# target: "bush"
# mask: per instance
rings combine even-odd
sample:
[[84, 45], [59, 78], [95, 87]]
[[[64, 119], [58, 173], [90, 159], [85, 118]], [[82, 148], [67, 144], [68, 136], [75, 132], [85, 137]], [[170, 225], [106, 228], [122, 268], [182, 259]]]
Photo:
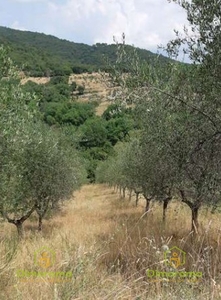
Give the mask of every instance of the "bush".
[[85, 87], [81, 85], [80, 84], [77, 88], [78, 92], [79, 95], [83, 95], [84, 93]]

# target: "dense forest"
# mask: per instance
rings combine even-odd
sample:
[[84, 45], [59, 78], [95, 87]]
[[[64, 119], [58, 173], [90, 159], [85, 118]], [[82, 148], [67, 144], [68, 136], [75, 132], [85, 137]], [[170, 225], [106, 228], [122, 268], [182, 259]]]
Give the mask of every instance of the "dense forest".
[[[117, 47], [115, 44], [109, 45], [102, 43], [98, 43], [92, 46], [80, 43], [76, 43], [65, 40], [63, 40], [53, 36], [40, 33], [16, 30], [0, 26], [0, 43], [10, 48], [10, 56], [13, 60], [27, 75], [34, 76], [68, 75], [72, 73], [77, 73], [97, 71], [98, 69], [105, 70], [109, 70], [105, 60], [108, 59], [113, 63], [116, 59], [116, 53]], [[157, 55], [143, 49], [138, 49], [138, 55], [143, 59], [151, 62]], [[169, 59], [160, 55], [160, 59], [161, 63], [167, 62]], [[127, 46], [127, 51], [133, 51], [133, 46]]]

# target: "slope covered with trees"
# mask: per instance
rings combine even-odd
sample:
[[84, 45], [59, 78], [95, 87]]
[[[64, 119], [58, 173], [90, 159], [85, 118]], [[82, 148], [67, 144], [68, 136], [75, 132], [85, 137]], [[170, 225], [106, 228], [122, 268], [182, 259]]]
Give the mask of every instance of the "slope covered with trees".
[[[50, 35], [46, 35], [42, 33], [38, 33], [16, 30], [4, 27], [0, 27], [0, 44], [6, 45], [10, 47], [10, 56], [19, 67], [28, 74], [32, 76], [39, 76], [62, 75], [73, 73], [78, 73], [95, 71], [99, 69], [107, 69], [104, 57], [108, 58], [113, 63], [116, 59], [116, 45], [98, 44], [90, 46], [85, 44], [72, 42], [55, 37]], [[138, 49], [138, 53], [141, 58], [150, 61], [157, 56], [148, 50]], [[161, 55], [160, 59], [162, 63], [169, 60]], [[133, 51], [132, 46], [127, 46], [128, 50]]]
[[[22, 86], [23, 92], [35, 93], [39, 99], [38, 112], [43, 121], [52, 128], [63, 131], [72, 146], [77, 147], [80, 151], [81, 156], [87, 161], [86, 165], [89, 179], [94, 182], [94, 173], [98, 162], [106, 159], [113, 150], [114, 145], [119, 141], [123, 141], [127, 139], [131, 130], [135, 127], [133, 119], [133, 111], [124, 105], [116, 104], [110, 104], [101, 116], [95, 115], [95, 109], [98, 104], [96, 101], [80, 102], [76, 100], [79, 95], [74, 96], [70, 94], [74, 88], [68, 84], [68, 77], [62, 76], [55, 76], [48, 83], [39, 85], [30, 81]], [[35, 107], [35, 101], [29, 103], [30, 107]]]

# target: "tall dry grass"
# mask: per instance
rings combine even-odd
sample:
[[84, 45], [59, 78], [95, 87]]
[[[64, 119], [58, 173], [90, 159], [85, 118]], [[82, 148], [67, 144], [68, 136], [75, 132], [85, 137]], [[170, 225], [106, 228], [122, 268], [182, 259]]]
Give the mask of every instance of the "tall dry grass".
[[[16, 239], [16, 231], [11, 224], [2, 223], [0, 234], [0, 255], [1, 259], [0, 268], [0, 299], [35, 299], [39, 300], [52, 299], [105, 299], [154, 299], [158, 300], [163, 299], [221, 299], [220, 277], [221, 263], [220, 234], [220, 214], [211, 215], [207, 210], [202, 210], [200, 214], [200, 234], [194, 238], [189, 232], [190, 224], [190, 213], [184, 205], [175, 202], [170, 204], [167, 214], [167, 222], [165, 227], [162, 222], [162, 206], [154, 204], [147, 216], [143, 215], [145, 203], [140, 203], [139, 207], [135, 207], [135, 200], [122, 199], [111, 189], [104, 185], [87, 185], [76, 193], [71, 201], [67, 202], [61, 214], [44, 222], [43, 232], [39, 234], [36, 230], [38, 225], [33, 221], [27, 221], [25, 225], [25, 238], [19, 244]], [[177, 246], [186, 252], [186, 263], [182, 270], [203, 272], [202, 281], [194, 282], [186, 280], [182, 282], [173, 282], [166, 280], [153, 282], [146, 277], [146, 269], [167, 270], [164, 261], [162, 245], [170, 247]], [[34, 263], [34, 253], [42, 247], [47, 247], [56, 252], [56, 261], [49, 271], [71, 271], [73, 275], [72, 280], [60, 283], [50, 282], [43, 277], [36, 280], [29, 280], [22, 282], [16, 275], [16, 270], [25, 270], [38, 271], [38, 267]]]

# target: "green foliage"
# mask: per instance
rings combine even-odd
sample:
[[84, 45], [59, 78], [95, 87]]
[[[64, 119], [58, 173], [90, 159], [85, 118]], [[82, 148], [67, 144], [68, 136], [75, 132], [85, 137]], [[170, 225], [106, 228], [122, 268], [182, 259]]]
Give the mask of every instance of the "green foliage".
[[7, 54], [4, 48], [0, 48], [0, 73], [2, 77], [0, 79], [0, 129], [1, 133], [0, 138], [0, 193], [1, 197], [0, 202], [0, 212], [3, 218], [7, 219], [11, 223], [17, 226], [18, 232], [21, 236], [23, 223], [35, 209], [42, 219], [49, 208], [49, 205], [65, 199], [71, 195], [73, 190], [77, 188], [82, 182], [84, 175], [82, 164], [74, 150], [61, 135], [41, 123], [38, 118], [39, 116], [35, 107], [29, 105], [34, 102], [39, 103], [34, 95], [24, 91], [24, 90], [16, 80], [17, 74], [10, 59], [8, 59]]
[[[129, 132], [134, 128], [133, 116], [130, 110], [122, 106], [116, 105], [114, 104], [107, 108], [102, 117], [95, 117], [95, 108], [98, 104], [94, 102], [86, 103], [70, 102], [70, 95], [72, 87], [66, 84], [67, 78], [56, 76], [48, 84], [40, 85], [30, 82], [26, 83], [23, 88], [26, 91], [34, 91], [37, 96], [41, 99], [40, 104], [40, 111], [42, 114], [42, 119], [50, 126], [62, 127], [70, 143], [74, 146], [78, 145], [79, 150], [82, 152], [82, 156], [88, 161], [87, 168], [89, 178], [93, 181], [95, 177], [94, 172], [96, 168], [98, 161], [107, 159], [108, 155], [113, 152], [113, 147], [117, 142], [125, 140], [129, 137]], [[76, 83], [74, 83], [74, 89], [77, 87]]]
[[56, 124], [62, 125], [67, 124], [71, 124], [74, 126], [79, 126], [83, 124], [86, 120], [94, 116], [94, 108], [93, 104], [87, 103], [80, 103], [72, 102], [74, 103], [61, 102], [57, 103], [53, 102], [49, 103], [45, 103], [43, 104], [41, 109], [44, 114], [44, 118], [45, 120], [49, 125]]
[[119, 141], [124, 141], [129, 135], [129, 131], [132, 130], [133, 126], [133, 123], [131, 119], [130, 119], [126, 116], [122, 117], [120, 117], [111, 119], [108, 121], [106, 126], [107, 132], [107, 138], [111, 143], [113, 146]]
[[105, 122], [100, 118], [97, 117], [92, 119], [88, 119], [80, 128], [81, 134], [81, 138], [79, 143], [81, 147], [87, 148], [103, 146], [105, 143], [107, 139], [107, 131], [105, 127]]
[[[220, 193], [221, 171], [220, 166], [221, 158], [219, 149], [221, 145], [220, 124], [221, 117], [220, 100], [220, 74], [219, 70], [220, 52], [220, 23], [216, 26], [213, 21], [217, 16], [220, 22], [221, 17], [218, 2], [211, 3], [195, 1], [174, 1], [186, 9], [192, 32], [197, 34], [190, 37], [187, 29], [181, 37], [178, 33], [175, 41], [171, 41], [167, 46], [167, 52], [172, 55], [177, 55], [179, 48], [183, 43], [195, 65], [189, 67], [179, 63], [170, 63], [166, 66], [160, 67], [157, 61], [150, 64], [141, 61], [135, 49], [133, 53], [128, 53], [125, 45], [118, 45], [118, 55], [117, 64], [111, 73], [113, 83], [120, 86], [122, 90], [121, 103], [126, 103], [130, 98], [135, 106], [135, 116], [139, 119], [140, 135], [138, 141], [123, 149], [109, 163], [115, 166], [104, 165], [99, 168], [105, 177], [105, 169], [112, 173], [118, 172], [117, 180], [119, 184], [130, 188], [134, 184], [140, 186], [147, 196], [146, 198], [160, 199], [163, 197], [180, 196], [181, 201], [188, 205], [192, 214], [192, 230], [196, 231], [198, 224], [198, 211], [202, 204], [212, 205], [220, 200]], [[116, 183], [114, 176], [105, 179], [109, 182]], [[127, 74], [122, 73], [122, 64], [127, 68]], [[213, 8], [206, 12], [204, 5]]]
[[95, 173], [96, 181], [100, 183], [108, 183], [112, 185], [116, 185], [127, 186], [127, 175], [125, 171], [126, 169], [127, 159], [128, 159], [126, 155], [127, 155], [128, 144], [123, 143], [119, 143], [115, 148], [115, 152], [110, 155], [106, 161], [103, 161], [98, 164], [97, 168]]
[[56, 89], [59, 94], [60, 95], [64, 96], [67, 100], [70, 96], [71, 92], [70, 86], [67, 84], [62, 83], [58, 83], [57, 85], [56, 83]]
[[71, 90], [72, 92], [76, 91], [77, 86], [76, 82], [72, 82], [71, 85]]
[[[1, 62], [0, 67], [2, 76], [0, 79], [1, 90], [0, 91], [0, 121], [1, 139], [0, 146], [1, 156], [0, 179], [0, 192], [1, 196], [0, 205], [0, 212], [4, 218], [7, 218], [9, 222], [13, 223], [17, 226], [18, 225], [17, 220], [24, 221], [34, 209], [34, 199], [31, 198], [31, 192], [29, 188], [29, 184], [24, 175], [26, 171], [24, 152], [30, 141], [31, 137], [29, 130], [29, 124], [32, 124], [35, 120], [35, 113], [28, 108], [28, 104], [34, 99], [29, 93], [24, 93], [19, 84], [15, 84], [16, 81], [12, 80], [17, 78], [17, 75], [12, 63], [8, 58], [7, 53], [4, 48], [0, 48], [0, 54]], [[5, 77], [6, 73], [8, 75], [6, 80]]]
[[[17, 65], [27, 74], [34, 76], [59, 76], [68, 75], [72, 73], [80, 74], [86, 72], [92, 73], [90, 72], [101, 70], [108, 70], [109, 68], [106, 64], [104, 57], [107, 57], [112, 64], [116, 59], [116, 45], [98, 44], [91, 46], [83, 44], [80, 44], [59, 39], [58, 38], [40, 33], [29, 32], [25, 31], [20, 31], [3, 27], [0, 27], [0, 43], [6, 46], [9, 46], [11, 50], [10, 55]], [[146, 60], [151, 61], [156, 55], [146, 50], [139, 49], [139, 56]], [[168, 59], [161, 57], [162, 62]], [[130, 45], [127, 49], [133, 49]]]
[[112, 118], [117, 118], [121, 117], [126, 113], [126, 109], [122, 106], [118, 104], [114, 103], [115, 104], [110, 104], [107, 109], [106, 109], [102, 115], [103, 118], [108, 121], [109, 120]]
[[77, 88], [79, 95], [83, 95], [84, 93], [85, 87], [81, 85], [80, 84]]
[[48, 211], [55, 207], [57, 203], [70, 198], [74, 190], [84, 183], [83, 178], [84, 171], [76, 152], [64, 139], [45, 125], [40, 124], [37, 126], [35, 125], [34, 137], [29, 145], [25, 150], [25, 155], [26, 159], [25, 164], [27, 170], [24, 176], [27, 177], [27, 181], [29, 182], [29, 188], [31, 192], [31, 196], [35, 201], [35, 208], [39, 216], [39, 230], [41, 230], [41, 225], [42, 219]]
[[[40, 104], [40, 110], [46, 123], [50, 125], [59, 124], [57, 125], [71, 124], [74, 126], [79, 126], [84, 123], [86, 119], [93, 117], [95, 113], [95, 103], [82, 103], [70, 102], [70, 98], [73, 87], [67, 84], [67, 78], [63, 76], [58, 76], [53, 78], [48, 84], [43, 85], [39, 85], [29, 81], [23, 86], [23, 90], [33, 92], [41, 99]], [[75, 89], [76, 82], [74, 86]]]
[[53, 78], [52, 76], [49, 83], [53, 85], [60, 84], [64, 84], [68, 85], [68, 83], [69, 77], [67, 76], [54, 76]]

